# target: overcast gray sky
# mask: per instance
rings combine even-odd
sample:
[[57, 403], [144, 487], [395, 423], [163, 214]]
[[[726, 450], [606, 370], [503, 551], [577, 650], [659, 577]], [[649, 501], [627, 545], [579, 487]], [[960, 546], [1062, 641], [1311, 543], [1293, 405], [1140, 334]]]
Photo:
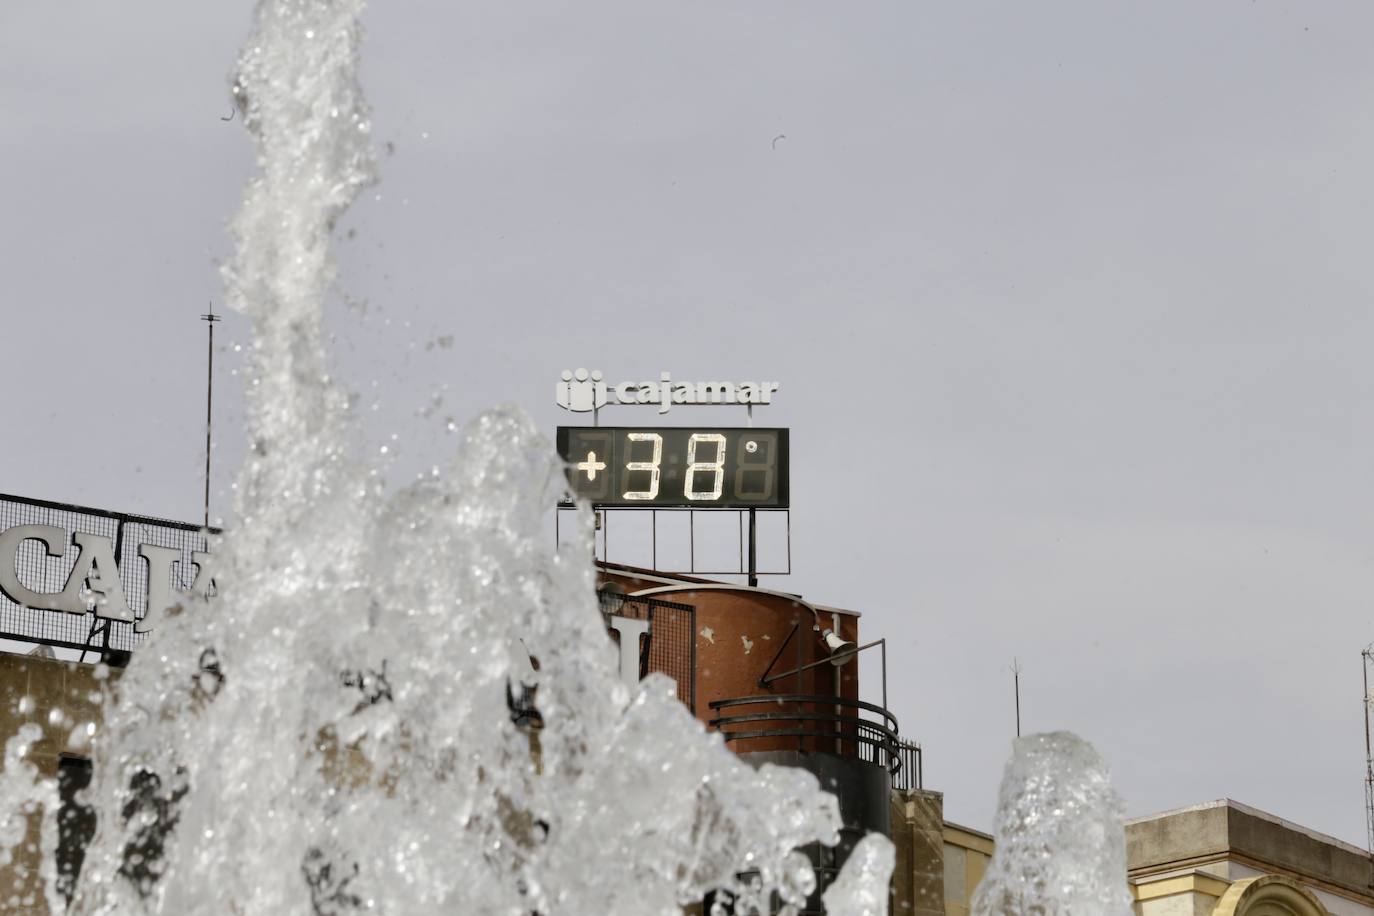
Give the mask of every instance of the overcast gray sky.
[[[1009, 663], [1022, 660], [1026, 729], [1074, 728], [1106, 752], [1132, 815], [1228, 795], [1354, 842], [1364, 842], [1359, 650], [1374, 638], [1374, 441], [1364, 415], [1374, 393], [1369, 309], [1374, 7], [1365, 2], [797, 2], [411, 2], [371, 8], [363, 74], [375, 108], [383, 181], [349, 216], [339, 285], [353, 302], [334, 311], [340, 366], [368, 418], [365, 450], [398, 435], [397, 479], [446, 454], [445, 424], [498, 402], [520, 403], [549, 431], [562, 420], [551, 393], [562, 368], [597, 367], [610, 377], [769, 378], [784, 387], [760, 422], [793, 428], [793, 576], [771, 584], [864, 612], [864, 635], [890, 637], [892, 703], [906, 735], [925, 744], [927, 786], [944, 791], [949, 818], [987, 829], [1013, 725]], [[198, 315], [221, 296], [216, 266], [252, 155], [237, 118], [226, 124], [230, 64], [249, 27], [249, 2], [0, 3], [0, 315], [6, 384], [0, 490], [192, 521], [199, 518], [205, 346]], [[232, 346], [246, 341], [241, 319], [221, 324], [218, 507], [239, 449]]]

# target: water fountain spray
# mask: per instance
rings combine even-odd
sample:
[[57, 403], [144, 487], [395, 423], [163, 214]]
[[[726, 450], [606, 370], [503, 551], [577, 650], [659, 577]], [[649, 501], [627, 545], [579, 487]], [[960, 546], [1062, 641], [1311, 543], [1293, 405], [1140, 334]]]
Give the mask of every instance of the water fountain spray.
[[[368, 108], [357, 78], [361, 0], [262, 0], [235, 73], [233, 95], [259, 156], [232, 231], [236, 248], [224, 272], [229, 304], [249, 318], [254, 334], [246, 374], [248, 455], [235, 483], [236, 523], [215, 550], [216, 601], [188, 597], [153, 621], [155, 631], [106, 699], [105, 726], [93, 746], [96, 829], [70, 909], [77, 914], [316, 914], [534, 913], [669, 914], [717, 887], [733, 893], [738, 913], [801, 902], [814, 883], [800, 844], [835, 841], [839, 819], [834, 799], [800, 769], [747, 766], [689, 716], [661, 676], [632, 689], [621, 682], [594, 597], [589, 514], [580, 519], [581, 543], [557, 554], [542, 528], [562, 489], [562, 469], [547, 441], [518, 412], [486, 412], [463, 430], [456, 455], [430, 477], [393, 494], [347, 444], [357, 429], [323, 347], [323, 306], [334, 277], [331, 228], [375, 174]], [[538, 657], [538, 736], [517, 728], [504, 702], [513, 675], [529, 680], [529, 656]], [[13, 795], [52, 809], [44, 784], [16, 763]], [[887, 874], [870, 862], [853, 882], [886, 885]]]

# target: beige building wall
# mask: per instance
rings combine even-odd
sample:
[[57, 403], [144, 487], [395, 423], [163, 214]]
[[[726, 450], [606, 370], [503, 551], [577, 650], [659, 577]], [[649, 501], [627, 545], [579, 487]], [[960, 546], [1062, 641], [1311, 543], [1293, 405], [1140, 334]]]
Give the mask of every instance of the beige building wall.
[[[1374, 916], [1374, 902], [1362, 902], [1352, 896], [1344, 896], [1323, 888], [1320, 883], [1299, 882], [1317, 898], [1331, 916]], [[1211, 870], [1223, 875], [1233, 883], [1250, 878], [1262, 877], [1268, 873], [1263, 869], [1236, 862], [1228, 861], [1216, 865]], [[1374, 894], [1374, 884], [1369, 890]]]
[[[1131, 884], [1138, 916], [1179, 916], [1183, 914], [1210, 916], [1217, 903], [1231, 887], [1255, 879], [1274, 876], [1274, 872], [1236, 861], [1225, 860], [1208, 863], [1186, 873], [1132, 879]], [[1322, 887], [1322, 882], [1285, 875], [1277, 875], [1300, 887], [1320, 903], [1324, 911], [1332, 916], [1374, 916], [1374, 901], [1356, 899], [1358, 895], [1334, 893]]]
[[946, 916], [968, 916], [974, 891], [982, 879], [993, 852], [993, 839], [990, 835], [947, 822], [943, 826], [942, 838], [943, 866]]
[[1243, 867], [1251, 876], [1229, 881], [1200, 870], [1188, 874], [1132, 880], [1135, 913], [1139, 916], [1329, 916], [1368, 916], [1374, 909], [1370, 902], [1363, 902], [1317, 890], [1302, 880]]
[[1296, 916], [1374, 916], [1374, 863], [1367, 851], [1229, 799], [1224, 799], [1131, 821], [1126, 826], [1128, 863], [1139, 916], [1163, 916], [1184, 911], [1217, 916], [1279, 912]]
[[891, 833], [895, 854], [890, 913], [894, 916], [943, 916], [945, 893], [941, 849], [943, 842], [943, 797], [941, 793], [912, 789], [893, 791], [891, 795]]
[[[117, 675], [119, 670], [34, 657], [0, 653], [0, 743], [10, 740], [27, 722], [40, 725], [44, 735], [30, 746], [27, 756], [43, 777], [56, 778], [60, 759], [64, 754], [85, 757], [87, 726], [99, 723], [102, 691], [107, 681]], [[28, 833], [9, 865], [0, 865], [0, 912], [35, 916], [47, 913], [37, 872], [39, 857], [39, 818], [31, 817]]]
[[[1127, 822], [1126, 826], [1128, 881], [1136, 916], [1374, 916], [1374, 860], [1367, 851], [1230, 800], [1222, 800]], [[945, 822], [942, 849], [946, 916], [968, 916], [974, 890], [986, 870], [994, 848], [992, 836]]]
[[1131, 883], [1131, 888], [1134, 899], [1134, 910], [1137, 916], [1210, 916], [1216, 903], [1229, 887], [1231, 883], [1198, 871], [1190, 874]]

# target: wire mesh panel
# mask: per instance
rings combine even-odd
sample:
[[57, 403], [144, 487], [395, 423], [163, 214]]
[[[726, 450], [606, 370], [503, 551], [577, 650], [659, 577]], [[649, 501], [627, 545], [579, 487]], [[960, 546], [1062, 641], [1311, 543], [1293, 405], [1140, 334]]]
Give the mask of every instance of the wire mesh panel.
[[[78, 648], [94, 645], [122, 651], [133, 650], [147, 635], [136, 631], [134, 622], [99, 616], [95, 610], [95, 597], [84, 590], [85, 581], [72, 582], [73, 571], [89, 565], [76, 535], [94, 535], [109, 541], [127, 606], [136, 620], [142, 620], [148, 612], [149, 560], [139, 552], [143, 544], [179, 551], [179, 558], [168, 564], [169, 594], [192, 587], [197, 569], [192, 554], [208, 549], [206, 531], [200, 526], [0, 494], [0, 535], [20, 526], [48, 526], [62, 533], [49, 543], [30, 537], [16, 543], [14, 556], [0, 556], [0, 569], [13, 561], [15, 578], [21, 587], [46, 596], [72, 589], [85, 613], [32, 608], [0, 586], [0, 636], [50, 645]], [[97, 563], [96, 571], [103, 578], [115, 575], [116, 571], [100, 569]]]
[[659, 672], [671, 677], [677, 685], [677, 694], [680, 701], [695, 714], [695, 608], [689, 605], [602, 591], [599, 595], [603, 615], [649, 621], [650, 627], [641, 667], [644, 673]]

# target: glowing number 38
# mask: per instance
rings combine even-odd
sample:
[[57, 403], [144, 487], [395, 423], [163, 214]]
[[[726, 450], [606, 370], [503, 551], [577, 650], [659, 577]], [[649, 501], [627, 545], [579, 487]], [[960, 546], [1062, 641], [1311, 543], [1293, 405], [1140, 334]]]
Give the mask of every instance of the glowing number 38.
[[[689, 437], [687, 458], [688, 464], [684, 485], [684, 495], [689, 501], [714, 501], [721, 497], [723, 490], [724, 466], [726, 455], [726, 436], [718, 433], [694, 433]], [[659, 492], [663, 439], [658, 433], [634, 432], [626, 435], [630, 442], [652, 442], [652, 453], [649, 461], [628, 461], [625, 466], [627, 472], [643, 471], [650, 475], [647, 487], [640, 490], [626, 490], [622, 495], [625, 500], [654, 500]], [[715, 446], [715, 457], [709, 461], [697, 460], [698, 446], [703, 443]], [[696, 489], [697, 474], [711, 473], [710, 489]]]

